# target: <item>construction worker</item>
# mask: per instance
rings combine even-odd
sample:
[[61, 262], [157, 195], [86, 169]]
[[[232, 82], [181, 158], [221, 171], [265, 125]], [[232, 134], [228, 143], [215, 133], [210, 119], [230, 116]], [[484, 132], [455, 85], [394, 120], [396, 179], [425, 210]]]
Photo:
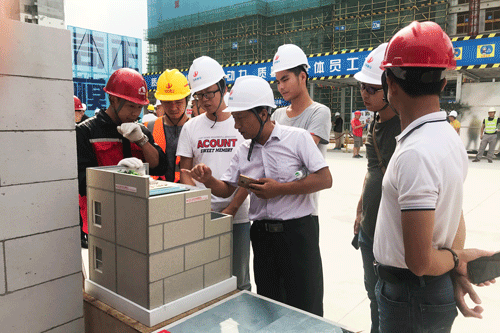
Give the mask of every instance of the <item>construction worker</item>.
[[378, 277], [376, 291], [379, 313], [379, 332], [450, 332], [458, 307], [465, 316], [481, 317], [482, 308], [469, 309], [463, 297], [469, 292], [474, 302], [478, 301], [467, 275], [467, 262], [492, 253], [475, 249], [463, 249], [465, 238], [465, 223], [462, 211], [463, 185], [467, 174], [468, 160], [464, 145], [453, 129], [446, 121], [446, 112], [440, 111], [439, 97], [447, 82], [443, 70], [455, 68], [456, 64], [451, 40], [437, 23], [431, 22], [415, 22], [395, 34], [389, 42], [382, 64], [383, 69], [382, 84], [385, 97], [393, 111], [400, 116], [402, 133], [396, 137], [397, 144], [383, 179], [382, 197], [378, 213], [373, 246], [376, 262], [374, 267]]
[[360, 91], [365, 107], [370, 111], [375, 112], [375, 119], [371, 123], [368, 130], [366, 142], [366, 154], [368, 161], [367, 173], [364, 180], [362, 193], [357, 207], [354, 228], [354, 232], [358, 237], [358, 243], [362, 256], [364, 272], [364, 284], [370, 301], [371, 317], [371, 333], [378, 333], [379, 323], [379, 317], [377, 301], [375, 295], [375, 287], [378, 279], [373, 269], [374, 258], [373, 253], [373, 240], [378, 210], [382, 192], [382, 181], [387, 165], [391, 158], [396, 146], [395, 137], [401, 133], [401, 127], [399, 118], [383, 99], [383, 95], [381, 77], [383, 72], [380, 68], [388, 43], [384, 43], [371, 52], [366, 58], [362, 68], [354, 77], [359, 83]]
[[360, 121], [361, 115], [361, 111], [359, 111], [359, 110], [354, 112], [354, 117], [351, 121], [351, 127], [353, 135], [354, 146], [353, 149], [353, 158], [362, 158], [363, 156], [359, 154], [360, 149], [363, 144], [363, 129], [367, 125]]
[[[254, 259], [255, 280], [259, 294], [320, 316], [323, 316], [323, 280], [322, 265], [319, 246], [319, 230], [317, 222], [311, 216], [315, 208], [311, 193], [331, 187], [332, 178], [326, 162], [309, 132], [303, 129], [281, 125], [270, 121], [270, 110], [275, 107], [273, 93], [269, 83], [257, 76], [244, 76], [236, 79], [229, 98], [229, 106], [226, 112], [231, 112], [235, 120], [235, 126], [247, 141], [238, 147], [229, 167], [220, 178], [212, 175], [218, 171], [204, 164], [199, 164], [190, 170], [183, 169], [183, 174], [189, 174], [195, 179], [211, 189], [213, 194], [222, 197], [228, 197], [238, 190], [240, 176], [249, 176], [252, 180], [249, 186], [251, 201], [249, 216], [252, 221], [251, 236]], [[309, 171], [308, 175], [297, 180], [296, 174], [305, 166]]]
[[149, 163], [149, 170], [152, 175], [165, 175], [167, 163], [166, 157], [161, 148], [155, 143], [152, 135], [143, 125], [136, 122], [144, 105], [148, 104], [146, 83], [141, 74], [130, 68], [117, 69], [111, 76], [103, 90], [108, 94], [110, 106], [105, 110], [101, 110], [92, 118], [76, 126], [80, 213], [83, 221], [82, 236], [82, 246], [87, 245], [86, 234], [88, 234], [86, 189], [86, 169], [90, 167], [120, 165], [131, 168], [141, 168], [144, 161]]
[[158, 118], [154, 121], [144, 124], [152, 134], [156, 143], [160, 146], [167, 156], [168, 165], [166, 174], [161, 178], [171, 182], [180, 182], [180, 168], [179, 170], [180, 157], [176, 156], [178, 142], [182, 127], [189, 119], [186, 113], [187, 105], [190, 98], [190, 90], [188, 82], [185, 76], [176, 69], [170, 70], [168, 69], [160, 75], [157, 85], [157, 90], [155, 93], [155, 97], [160, 103], [164, 116]]
[[489, 146], [488, 151], [487, 158], [489, 163], [492, 163], [492, 161], [497, 140], [497, 135], [499, 120], [495, 115], [497, 110], [493, 107], [490, 107], [488, 114], [488, 118], [484, 119], [481, 127], [480, 134], [480, 138], [481, 140], [479, 149], [477, 154], [475, 158], [472, 162], [479, 162], [483, 155], [487, 145]]
[[[210, 57], [203, 56], [194, 60], [189, 70], [188, 78], [194, 99], [206, 112], [190, 120], [183, 126], [179, 140], [177, 154], [180, 158], [180, 168], [191, 169], [195, 164], [203, 163], [209, 166], [214, 172], [214, 177], [219, 178], [227, 168], [239, 145], [244, 141], [243, 137], [234, 127], [234, 120], [230, 113], [224, 112], [226, 105], [223, 98], [226, 90], [225, 74], [220, 64]], [[233, 275], [237, 277], [237, 285], [239, 289], [251, 290], [249, 271], [250, 243], [250, 223], [248, 217], [249, 198], [246, 189], [240, 188], [234, 195], [228, 198], [222, 198], [211, 195], [211, 207], [213, 211], [233, 215]], [[204, 188], [203, 184], [195, 182], [189, 175], [181, 173], [181, 183], [200, 186]]]
[[448, 115], [448, 119], [450, 123], [450, 125], [454, 128], [458, 135], [459, 134], [460, 134], [461, 123], [457, 120], [458, 113], [454, 110], [452, 110]]
[[[302, 49], [296, 45], [292, 44], [284, 44], [279, 47], [273, 58], [273, 65], [271, 70], [271, 74], [276, 76], [276, 80], [280, 94], [282, 95], [283, 99], [291, 103], [291, 105], [277, 109], [270, 118], [283, 125], [302, 128], [311, 133], [314, 141], [322, 153], [323, 157], [326, 157], [327, 146], [330, 139], [331, 125], [331, 111], [327, 106], [313, 101], [309, 95], [307, 88], [308, 75], [307, 70], [310, 67], [306, 56]], [[319, 193], [314, 193], [315, 207], [313, 218], [319, 222], [318, 215], [318, 209]]]
[[85, 111], [86, 109], [80, 99], [76, 96], [74, 96], [74, 101], [75, 119], [75, 123], [78, 124], [89, 118], [89, 117], [85, 115]]

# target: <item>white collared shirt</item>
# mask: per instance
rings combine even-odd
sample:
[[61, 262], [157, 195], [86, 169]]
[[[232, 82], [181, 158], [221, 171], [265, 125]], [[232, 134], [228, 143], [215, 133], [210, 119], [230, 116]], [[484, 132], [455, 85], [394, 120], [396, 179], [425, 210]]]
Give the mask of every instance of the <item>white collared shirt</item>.
[[405, 255], [401, 219], [401, 211], [416, 210], [435, 210], [435, 217], [432, 246], [437, 249], [443, 247], [451, 247], [457, 231], [462, 210], [463, 192], [463, 184], [467, 175], [468, 163], [466, 151], [461, 140], [452, 127], [446, 121], [446, 112], [435, 112], [426, 115], [412, 122], [397, 138], [397, 144], [394, 154], [389, 163], [383, 180], [382, 197], [378, 214], [374, 240], [374, 254], [377, 261], [383, 264], [406, 269]]
[[[302, 129], [280, 125], [277, 122], [267, 142], [263, 146], [256, 142], [249, 162], [247, 158], [251, 140], [247, 140], [239, 147], [228, 168], [220, 179], [236, 187], [240, 174], [256, 179], [263, 178], [271, 178], [283, 183], [295, 181], [295, 172], [300, 170], [305, 166], [312, 174], [328, 165], [308, 132]], [[294, 194], [278, 196], [270, 199], [260, 199], [250, 191], [250, 199], [249, 220], [269, 219], [278, 220], [287, 220], [301, 217], [311, 214], [314, 210], [312, 194]]]

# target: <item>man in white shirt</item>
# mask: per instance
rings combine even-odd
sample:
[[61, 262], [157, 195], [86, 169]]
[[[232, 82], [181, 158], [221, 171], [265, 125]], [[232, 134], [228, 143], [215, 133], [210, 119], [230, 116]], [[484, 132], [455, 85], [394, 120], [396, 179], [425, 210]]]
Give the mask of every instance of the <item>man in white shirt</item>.
[[[235, 120], [235, 126], [246, 140], [238, 149], [229, 167], [219, 180], [213, 177], [211, 168], [203, 164], [196, 165], [191, 171], [182, 169], [183, 173], [190, 174], [193, 178], [211, 188], [214, 195], [228, 197], [238, 188], [240, 175], [254, 179], [248, 187], [251, 192], [250, 199], [249, 217], [253, 222], [251, 229], [251, 239], [254, 252], [254, 271], [258, 294], [321, 316], [323, 315], [323, 278], [321, 258], [319, 248], [319, 230], [311, 215], [314, 210], [312, 193], [332, 186], [332, 177], [325, 161], [309, 133], [302, 129], [279, 125], [270, 121], [269, 111], [275, 106], [272, 90], [264, 79], [254, 76], [245, 76], [237, 79], [231, 91], [227, 112], [231, 112]], [[295, 173], [305, 167], [311, 172], [304, 178], [297, 179]]]
[[380, 332], [450, 332], [457, 313], [456, 306], [467, 316], [480, 317], [480, 306], [470, 310], [464, 302], [464, 295], [468, 293], [477, 300], [467, 276], [466, 263], [478, 257], [492, 253], [475, 249], [463, 249], [465, 238], [465, 224], [462, 212], [463, 186], [467, 173], [468, 163], [466, 151], [460, 139], [446, 121], [446, 112], [439, 112], [439, 95], [446, 84], [443, 73], [445, 69], [455, 69], [453, 46], [449, 38], [435, 22], [414, 22], [398, 32], [390, 41], [381, 67], [385, 69], [382, 80], [385, 97], [393, 111], [400, 115], [402, 132], [397, 138], [397, 144], [394, 154], [389, 163], [383, 181], [382, 197], [378, 214], [374, 240], [375, 269], [379, 278], [376, 288], [376, 293], [379, 310]]
[[[210, 57], [203, 56], [194, 60], [188, 74], [188, 78], [194, 98], [197, 102], [206, 112], [188, 121], [183, 127], [179, 139], [177, 149], [177, 156], [180, 156], [180, 168], [191, 169], [195, 164], [203, 163], [211, 167], [216, 178], [220, 178], [228, 166], [237, 148], [244, 140], [240, 133], [234, 127], [234, 120], [230, 113], [223, 111], [227, 108], [223, 98], [226, 91], [225, 74], [219, 63]], [[244, 189], [239, 189], [234, 195], [228, 198], [222, 198], [211, 195], [211, 207], [213, 211], [233, 215], [233, 273], [237, 278], [237, 285], [239, 289], [250, 290], [249, 260], [250, 256], [250, 223], [248, 217], [248, 192]], [[189, 175], [181, 172], [181, 183], [204, 187], [203, 183], [195, 183]]]

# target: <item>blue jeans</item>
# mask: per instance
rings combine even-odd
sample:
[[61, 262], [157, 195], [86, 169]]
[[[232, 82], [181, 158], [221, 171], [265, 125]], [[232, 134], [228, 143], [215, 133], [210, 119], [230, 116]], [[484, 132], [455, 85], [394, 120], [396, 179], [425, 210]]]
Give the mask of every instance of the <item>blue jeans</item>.
[[421, 285], [415, 282], [406, 282], [397, 284], [393, 284], [379, 279], [376, 286], [376, 295], [378, 303], [380, 320], [379, 332], [390, 333], [398, 332], [411, 333], [449, 333], [455, 318], [458, 314], [454, 298], [454, 292], [452, 282], [449, 273], [447, 273]]
[[378, 279], [375, 273], [374, 266], [373, 264], [375, 259], [373, 253], [373, 241], [360, 227], [359, 236], [359, 246], [361, 251], [364, 271], [364, 280], [365, 288], [367, 292], [370, 301], [371, 319], [371, 324], [372, 322], [370, 333], [379, 333], [379, 319], [378, 306], [376, 297], [375, 293], [375, 289]]
[[249, 262], [250, 256], [250, 221], [245, 223], [241, 223], [233, 224], [233, 262], [232, 267], [233, 271], [233, 275], [237, 277], [237, 288], [241, 290], [251, 290]]

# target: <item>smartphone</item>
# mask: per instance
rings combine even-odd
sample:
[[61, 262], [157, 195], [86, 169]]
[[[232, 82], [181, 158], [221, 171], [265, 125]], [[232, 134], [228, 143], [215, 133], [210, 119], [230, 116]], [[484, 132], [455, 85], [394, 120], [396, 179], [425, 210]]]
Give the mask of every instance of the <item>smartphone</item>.
[[471, 282], [475, 284], [479, 284], [496, 278], [500, 276], [500, 252], [499, 252], [491, 256], [481, 257], [467, 263], [467, 267], [468, 275]]
[[248, 189], [250, 184], [256, 183], [260, 183], [257, 180], [243, 175], [240, 175], [238, 181], [238, 186]]

